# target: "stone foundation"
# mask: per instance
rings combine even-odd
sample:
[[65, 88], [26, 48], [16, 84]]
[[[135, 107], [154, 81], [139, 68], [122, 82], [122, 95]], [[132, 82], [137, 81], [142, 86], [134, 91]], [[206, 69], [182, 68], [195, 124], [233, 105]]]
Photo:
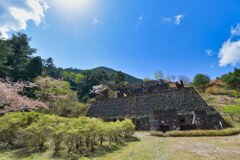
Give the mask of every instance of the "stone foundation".
[[163, 91], [158, 93], [148, 94], [143, 94], [131, 96], [124, 98], [109, 99], [95, 102], [90, 108], [86, 116], [102, 118], [107, 121], [128, 118], [132, 119], [136, 126], [136, 130], [155, 130], [159, 131], [180, 130], [205, 129], [221, 129], [227, 127], [227, 125], [223, 119], [217, 111], [213, 107], [209, 107], [206, 103], [196, 91], [192, 88], [184, 88], [180, 89], [171, 89]]

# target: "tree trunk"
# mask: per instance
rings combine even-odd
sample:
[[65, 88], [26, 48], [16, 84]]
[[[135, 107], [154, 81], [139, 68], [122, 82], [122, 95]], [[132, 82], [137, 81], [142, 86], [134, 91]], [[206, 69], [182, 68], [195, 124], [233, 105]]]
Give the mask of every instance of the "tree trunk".
[[68, 153], [69, 155], [72, 149], [72, 147], [69, 147], [68, 149]]
[[95, 141], [91, 140], [90, 145], [90, 151], [93, 152], [94, 152], [94, 142]]
[[203, 84], [202, 89], [203, 93], [205, 93], [205, 86]]
[[39, 146], [39, 151], [43, 151], [44, 144], [42, 143], [40, 143]]

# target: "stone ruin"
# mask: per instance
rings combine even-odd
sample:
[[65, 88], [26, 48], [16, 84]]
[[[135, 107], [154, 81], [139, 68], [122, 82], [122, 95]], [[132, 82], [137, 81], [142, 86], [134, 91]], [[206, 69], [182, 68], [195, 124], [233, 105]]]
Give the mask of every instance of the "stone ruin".
[[[207, 129], [222, 129], [228, 127], [224, 120], [218, 112], [212, 107], [208, 106], [206, 102], [202, 98], [195, 90], [194, 88], [189, 87], [185, 88], [183, 83], [176, 83], [176, 88], [172, 88], [167, 84], [162, 81], [151, 81], [149, 82], [135, 85], [130, 87], [121, 93], [118, 98], [112, 99], [104, 99], [94, 102], [89, 109], [87, 116], [101, 118], [106, 121], [111, 121], [122, 120], [126, 118], [132, 119], [135, 125], [137, 130], [148, 130], [160, 131], [164, 132], [172, 130], [184, 130]], [[120, 96], [124, 94], [126, 96]]]

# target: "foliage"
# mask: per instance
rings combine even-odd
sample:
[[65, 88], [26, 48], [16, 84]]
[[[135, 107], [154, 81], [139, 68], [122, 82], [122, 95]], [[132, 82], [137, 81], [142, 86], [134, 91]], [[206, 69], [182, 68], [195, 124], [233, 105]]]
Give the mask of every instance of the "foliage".
[[143, 82], [147, 82], [151, 80], [150, 79], [149, 77], [145, 77], [143, 80]]
[[63, 78], [61, 76], [61, 72], [64, 70], [61, 68], [57, 68], [54, 64], [53, 59], [51, 57], [49, 58], [41, 60], [43, 61], [43, 71], [42, 76], [46, 77], [47, 76], [51, 77], [55, 79]]
[[89, 98], [94, 98], [95, 96], [95, 95], [90, 93], [90, 89], [91, 90], [93, 86], [96, 86], [101, 84], [108, 80], [109, 80], [109, 78], [105, 71], [92, 71], [88, 70], [83, 72], [84, 77], [81, 81], [78, 88], [78, 97], [80, 101], [86, 103]]
[[111, 74], [111, 78], [115, 83], [116, 89], [122, 89], [124, 86], [125, 79], [124, 74], [120, 71], [118, 72], [117, 72], [112, 75]]
[[211, 86], [213, 87], [209, 87], [206, 89], [206, 93], [208, 93], [212, 95], [222, 95], [235, 96], [237, 95], [237, 91], [235, 90], [230, 89], [232, 90], [228, 89], [227, 89], [221, 86], [220, 87], [218, 86]]
[[230, 72], [227, 74], [222, 75], [220, 79], [227, 84], [228, 88], [233, 89], [239, 91], [240, 89], [240, 69], [235, 68], [234, 71], [235, 72]]
[[72, 72], [68, 71], [65, 71], [61, 72], [61, 77], [62, 77], [64, 81], [68, 81], [70, 84], [73, 90], [77, 90], [79, 85], [84, 77], [82, 74]]
[[[94, 71], [102, 71], [106, 72], [109, 77], [113, 76], [112, 75], [117, 73], [119, 71], [114, 70], [110, 68], [104, 67], [99, 67], [91, 70]], [[124, 76], [125, 81], [127, 81], [129, 83], [135, 83], [142, 82], [142, 80], [132, 76], [128, 74], [122, 72], [122, 73]]]
[[151, 137], [152, 136], [165, 137], [202, 137], [219, 136], [227, 136], [236, 135], [240, 134], [240, 128], [228, 128], [230, 129], [216, 130], [199, 130], [183, 131], [172, 131], [164, 133], [160, 132], [150, 132]]
[[127, 119], [121, 123], [122, 126], [121, 127], [123, 132], [126, 138], [127, 137], [131, 137], [129, 136], [133, 135], [134, 131], [135, 131], [135, 127], [131, 120]]
[[42, 75], [45, 76], [50, 76], [54, 78], [59, 78], [62, 70], [61, 68], [56, 68], [51, 57], [45, 60], [38, 56], [39, 57], [34, 57], [33, 54], [37, 51], [36, 49], [31, 47], [30, 44], [31, 38], [29, 37], [25, 34], [21, 33], [16, 33], [18, 34], [13, 34], [11, 38], [7, 39], [4, 39], [0, 37], [0, 77], [3, 78], [9, 77], [14, 81], [24, 81], [28, 80], [32, 81], [35, 78]]
[[237, 105], [228, 105], [222, 108], [221, 111], [229, 115], [232, 119], [233, 120], [236, 118], [234, 117], [238, 117], [240, 120], [240, 105], [239, 104]]
[[12, 55], [12, 49], [7, 41], [1, 38], [0, 39], [0, 77], [4, 77], [3, 78], [9, 74], [10, 71], [10, 67], [11, 66], [7, 65], [8, 61], [8, 57]]
[[87, 104], [85, 105], [79, 103], [76, 92], [72, 91], [69, 83], [65, 81], [59, 80], [54, 79], [50, 77], [38, 77], [35, 81], [35, 82], [38, 87], [35, 91], [35, 94], [38, 99], [49, 104], [49, 108], [48, 112], [54, 114], [61, 116], [68, 117], [77, 117], [81, 115], [85, 115], [86, 112], [89, 106]]
[[8, 40], [7, 41], [10, 45], [12, 49], [13, 52], [12, 53], [8, 58], [8, 65], [12, 68], [11, 73], [11, 75], [14, 81], [21, 80], [26, 80], [27, 78], [27, 67], [30, 62], [30, 57], [31, 59], [32, 54], [36, 52], [36, 49], [32, 48], [31, 47], [29, 44], [31, 40], [26, 34], [18, 33], [17, 34], [13, 34], [13, 36]]
[[52, 113], [60, 116], [69, 117], [74, 117], [85, 116], [89, 107], [89, 104], [83, 104], [78, 101], [77, 94], [75, 92], [71, 92], [71, 93], [67, 95], [67, 96], [63, 98], [59, 98], [54, 102], [53, 103], [50, 108], [49, 113]]
[[104, 142], [112, 142], [112, 140], [118, 143], [128, 137], [133, 135], [135, 127], [130, 120], [119, 121], [115, 122], [104, 122], [100, 119], [83, 117], [77, 118], [68, 118], [60, 117], [53, 115], [47, 115], [36, 113], [9, 113], [0, 118], [0, 142], [2, 142], [14, 146], [14, 145], [23, 144], [22, 146], [26, 146], [30, 148], [35, 148], [41, 151], [45, 146], [47, 142], [51, 142], [53, 146], [55, 153], [58, 153], [61, 148], [66, 146], [69, 153], [73, 152], [78, 153], [90, 152], [94, 152], [95, 148], [103, 146]]
[[31, 59], [30, 60], [30, 61], [28, 65], [27, 66], [27, 79], [31, 80], [37, 77], [42, 75], [42, 69], [43, 65], [41, 57], [35, 57]]
[[39, 100], [46, 102], [47, 101], [49, 102], [56, 101], [56, 99], [60, 96], [65, 96], [71, 92], [70, 85], [68, 82], [54, 79], [50, 77], [39, 77], [35, 80], [35, 84], [39, 87], [38, 88], [35, 92], [35, 93]]
[[14, 111], [32, 111], [37, 109], [38, 108], [47, 108], [49, 107], [45, 104], [36, 100], [34, 100], [22, 95], [24, 91], [24, 87], [30, 87], [25, 84], [26, 83], [21, 82], [13, 83], [5, 83], [0, 81], [0, 109], [2, 109], [3, 109], [3, 113], [2, 110], [0, 112], [0, 113], [4, 114], [5, 112]]
[[210, 82], [210, 77], [208, 75], [202, 74], [198, 74], [196, 75], [195, 76], [193, 82], [194, 86], [198, 88], [201, 88], [203, 92], [204, 93], [205, 93], [205, 89], [206, 85]]
[[36, 122], [39, 117], [39, 114], [33, 113], [20, 113], [22, 114], [16, 113], [9, 113], [4, 116], [0, 118], [0, 141], [3, 143], [10, 144], [8, 145], [13, 145], [16, 143], [22, 141], [19, 139], [17, 139], [18, 135], [20, 135], [20, 133], [21, 129], [26, 127], [30, 125], [34, 122]]
[[25, 34], [21, 33], [16, 33], [18, 34], [13, 34], [11, 38], [10, 39], [6, 39], [0, 38], [0, 77], [4, 78], [9, 77], [14, 81], [19, 81], [32, 80], [38, 76], [42, 75], [42, 70], [44, 66], [43, 65], [41, 57], [34, 57], [33, 54], [37, 52], [35, 48], [31, 48], [30, 44], [31, 38], [29, 37]]

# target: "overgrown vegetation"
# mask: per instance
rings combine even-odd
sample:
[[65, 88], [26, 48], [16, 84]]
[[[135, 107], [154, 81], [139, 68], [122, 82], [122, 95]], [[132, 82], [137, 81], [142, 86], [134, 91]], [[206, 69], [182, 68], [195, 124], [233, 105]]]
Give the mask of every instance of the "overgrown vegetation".
[[14, 147], [28, 148], [32, 150], [41, 151], [48, 146], [46, 145], [49, 141], [53, 148], [55, 153], [57, 153], [64, 148], [69, 155], [71, 153], [82, 154], [90, 152], [94, 152], [96, 148], [105, 146], [110, 145], [113, 143], [119, 144], [134, 134], [135, 127], [131, 121], [127, 119], [123, 121], [111, 122], [104, 122], [100, 119], [83, 117], [77, 118], [67, 118], [61, 117], [54, 115], [50, 115], [35, 113], [9, 113], [4, 116], [0, 118], [0, 143]]
[[240, 104], [236, 104], [238, 105], [228, 105], [222, 108], [221, 111], [227, 114], [231, 117], [231, 119], [236, 121], [240, 121]]
[[230, 136], [240, 134], [240, 128], [228, 128], [230, 129], [218, 130], [199, 130], [183, 131], [174, 131], [166, 132], [166, 133], [154, 131], [155, 132], [150, 132], [151, 137], [152, 136], [165, 137], [200, 137], [209, 136], [207, 137], [214, 136]]

